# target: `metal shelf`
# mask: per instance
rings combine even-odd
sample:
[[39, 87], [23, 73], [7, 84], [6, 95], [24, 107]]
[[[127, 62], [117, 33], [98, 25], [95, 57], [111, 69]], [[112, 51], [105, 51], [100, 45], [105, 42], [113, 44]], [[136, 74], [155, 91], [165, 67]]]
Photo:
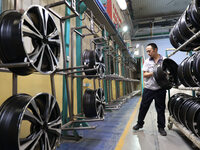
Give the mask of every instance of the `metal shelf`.
[[[170, 116], [169, 117], [169, 123], [170, 123], [173, 123], [186, 137], [191, 141], [199, 148], [200, 148], [200, 139], [185, 127], [179, 123], [173, 118]], [[171, 129], [172, 125], [172, 124], [170, 126], [170, 128], [168, 125], [169, 129]]]

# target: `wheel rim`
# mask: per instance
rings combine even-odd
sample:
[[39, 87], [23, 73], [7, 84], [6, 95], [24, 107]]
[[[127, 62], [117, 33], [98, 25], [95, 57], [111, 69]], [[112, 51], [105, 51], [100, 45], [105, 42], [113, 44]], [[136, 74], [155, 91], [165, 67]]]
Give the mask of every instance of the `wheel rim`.
[[104, 116], [105, 100], [105, 98], [103, 90], [100, 88], [96, 90], [86, 89], [86, 90], [83, 97], [83, 107], [84, 113], [86, 117], [92, 117], [103, 118]]
[[[32, 98], [28, 95], [19, 94], [8, 99], [9, 103], [5, 104], [1, 113], [0, 117], [1, 121], [0, 124], [1, 130], [4, 130], [3, 133], [1, 131], [1, 137], [6, 131], [8, 133], [8, 137], [2, 141], [3, 142], [3, 147], [7, 149], [26, 150], [32, 149], [33, 150], [48, 150], [55, 149], [60, 139], [61, 131], [61, 119], [59, 107], [54, 97], [46, 93], [41, 93]], [[8, 115], [9, 115], [10, 120], [7, 119]], [[8, 139], [10, 135], [13, 138]], [[16, 109], [18, 111], [12, 111]]]
[[[23, 15], [21, 21], [21, 31], [24, 49], [28, 59], [36, 70], [45, 74], [49, 74], [55, 71], [58, 65], [58, 62], [60, 54], [60, 40], [59, 33], [53, 19], [48, 11], [44, 8], [36, 5], [29, 8]], [[28, 46], [26, 42], [24, 41], [29, 41], [29, 45]]]
[[184, 63], [183, 68], [184, 78], [187, 84], [192, 87], [195, 87], [200, 85], [198, 81], [194, 75], [193, 69], [194, 63], [193, 64], [194, 60], [193, 62], [195, 55], [194, 53], [192, 56], [188, 57], [188, 58]]
[[186, 117], [187, 115], [187, 113], [190, 107], [195, 103], [193, 99], [194, 98], [188, 98], [187, 102], [184, 103], [180, 109], [180, 110], [179, 114], [181, 119], [181, 123], [188, 129], [189, 129]]
[[32, 64], [28, 67], [16, 68], [10, 68], [11, 71], [19, 75], [28, 75], [34, 72], [34, 71], [38, 71], [44, 74], [49, 74], [55, 71], [57, 67], [60, 53], [60, 41], [58, 32], [55, 24], [52, 18], [47, 10], [40, 6], [35, 5], [31, 7], [22, 15], [18, 12], [13, 10], [9, 10], [2, 13], [0, 17], [0, 56], [3, 63], [12, 63], [29, 62]]
[[86, 71], [85, 74], [88, 75], [95, 75], [97, 74], [101, 77], [99, 78], [103, 78], [105, 73], [105, 66], [102, 52], [98, 49], [94, 50], [96, 51], [89, 50], [85, 50], [82, 57], [83, 61], [83, 65], [84, 65], [88, 66], [84, 68], [85, 70], [90, 69], [97, 69], [93, 71]]
[[162, 64], [161, 64], [154, 68], [153, 74], [155, 79], [159, 86], [163, 88], [168, 89], [172, 88], [173, 85], [177, 85], [179, 84], [178, 82], [178, 78], [177, 73], [178, 65], [172, 60], [167, 58], [163, 60]]
[[98, 88], [96, 91], [96, 101], [95, 105], [96, 103], [97, 117], [99, 118], [103, 118], [104, 116], [105, 101], [105, 99], [104, 92], [102, 88]]
[[182, 84], [186, 87], [189, 87], [189, 85], [185, 79], [184, 74], [184, 67], [186, 61], [188, 61], [186, 60], [190, 58], [186, 57], [180, 64], [178, 67], [178, 77], [181, 83]]
[[186, 116], [187, 124], [189, 128], [194, 134], [198, 136], [198, 131], [197, 120], [198, 122], [197, 116], [199, 115], [197, 115], [200, 111], [200, 106], [199, 99], [196, 99], [194, 104], [189, 108], [187, 113]]

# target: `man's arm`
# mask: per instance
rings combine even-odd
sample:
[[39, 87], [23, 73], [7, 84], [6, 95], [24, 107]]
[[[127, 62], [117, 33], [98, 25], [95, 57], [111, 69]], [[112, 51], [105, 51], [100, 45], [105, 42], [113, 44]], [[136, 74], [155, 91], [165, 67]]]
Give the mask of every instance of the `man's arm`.
[[143, 71], [143, 77], [146, 78], [153, 76], [153, 72], [151, 72]]

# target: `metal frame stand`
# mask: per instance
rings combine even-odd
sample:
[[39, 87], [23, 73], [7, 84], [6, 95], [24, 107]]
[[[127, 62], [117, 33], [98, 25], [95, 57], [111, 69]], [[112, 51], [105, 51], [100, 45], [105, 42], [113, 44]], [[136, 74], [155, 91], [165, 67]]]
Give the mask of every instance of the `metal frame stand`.
[[170, 116], [169, 115], [168, 122], [169, 122], [168, 127], [170, 129], [172, 129], [173, 123], [187, 138], [191, 141], [200, 149], [200, 139], [185, 127], [183, 126], [179, 123], [173, 118]]
[[[171, 116], [169, 116], [168, 121], [168, 128], [171, 129], [174, 123], [174, 126], [175, 124], [177, 128], [191, 141], [199, 148], [200, 148], [200, 139], [196, 136], [190, 131], [183, 126], [179, 123]], [[179, 51], [194, 40], [198, 38], [199, 36], [200, 38], [200, 31], [199, 31], [184, 43], [176, 49], [167, 49], [170, 50], [174, 50], [174, 52], [173, 52], [169, 55], [166, 57], [170, 57]], [[181, 90], [190, 90], [194, 91], [195, 90], [199, 91], [200, 89], [199, 87], [186, 87], [182, 88], [178, 87], [174, 87]], [[198, 47], [193, 50], [195, 51], [199, 50], [199, 47]], [[166, 54], [167, 56], [167, 52], [166, 50]], [[170, 98], [170, 93], [169, 96]]]

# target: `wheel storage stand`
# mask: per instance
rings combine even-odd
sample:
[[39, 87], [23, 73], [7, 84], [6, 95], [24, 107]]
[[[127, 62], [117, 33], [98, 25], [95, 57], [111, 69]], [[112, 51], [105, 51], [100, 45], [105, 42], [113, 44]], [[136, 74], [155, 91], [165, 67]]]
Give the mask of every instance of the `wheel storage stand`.
[[[200, 148], [200, 141], [199, 137], [198, 137], [193, 133], [181, 124], [175, 120], [172, 116], [169, 116], [168, 121], [168, 128], [171, 129], [172, 129], [173, 125], [174, 124], [181, 132], [199, 148]], [[200, 31], [199, 31], [188, 40], [179, 47], [173, 52], [169, 55], [167, 56], [170, 57], [179, 51], [190, 43], [194, 40], [198, 38], [199, 36], [200, 38]], [[182, 87], [184, 88], [177, 87], [179, 88], [175, 87], [173, 88], [176, 88], [180, 90], [191, 90], [193, 91], [193, 95], [194, 95], [194, 91], [200, 91], [200, 88], [198, 87]], [[194, 51], [199, 49], [199, 47], [198, 47], [194, 49]], [[169, 98], [170, 96], [170, 90], [169, 92]]]

